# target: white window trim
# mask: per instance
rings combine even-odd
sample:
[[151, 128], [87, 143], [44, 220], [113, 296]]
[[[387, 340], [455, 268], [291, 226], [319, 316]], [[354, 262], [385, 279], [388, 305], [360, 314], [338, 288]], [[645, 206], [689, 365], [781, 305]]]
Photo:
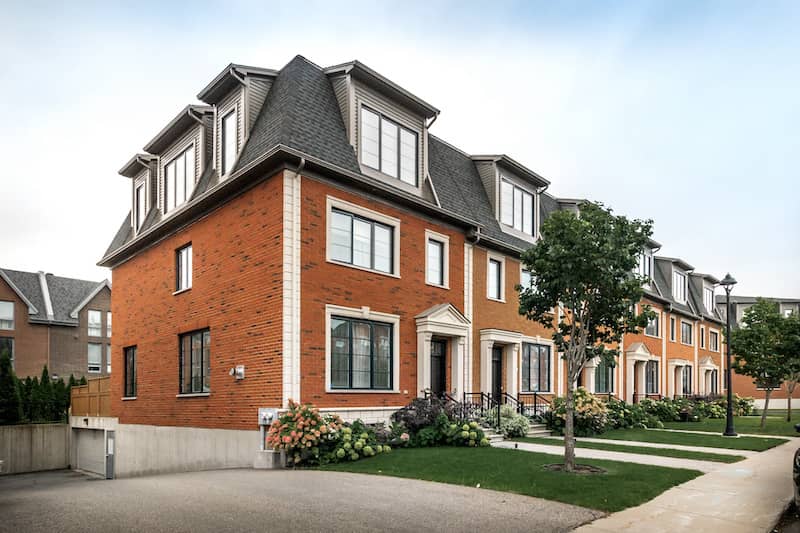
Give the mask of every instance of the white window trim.
[[231, 169], [233, 169], [238, 161], [239, 156], [242, 146], [239, 133], [243, 128], [240, 102], [240, 98], [237, 98], [221, 109], [217, 108], [217, 113], [215, 120], [216, 131], [215, 145], [219, 151], [218, 157], [215, 157], [215, 163], [218, 158], [220, 167], [218, 171], [220, 175], [219, 182], [224, 181], [230, 177], [231, 173], [223, 174], [222, 169], [224, 154], [224, 149], [222, 136], [223, 128], [223, 120], [232, 110], [236, 115], [236, 130], [235, 134], [236, 140], [236, 145], [235, 154]]
[[[497, 180], [496, 205], [496, 217], [503, 232], [533, 243], [537, 241], [540, 235], [540, 197], [535, 188], [532, 192], [530, 186], [508, 174], [498, 171], [496, 173]], [[523, 190], [533, 196], [533, 209], [534, 213], [533, 220], [533, 235], [524, 232], [502, 222], [502, 181], [506, 181], [514, 186]]]
[[[505, 303], [506, 301], [505, 295], [506, 275], [506, 261], [504, 256], [487, 252], [486, 267], [486, 296], [487, 300]], [[490, 281], [489, 277], [490, 269], [490, 261], [493, 260], [500, 262], [500, 299], [490, 296]]]
[[[326, 200], [326, 262], [343, 267], [351, 268], [400, 279], [400, 241], [401, 235], [400, 230], [401, 220], [346, 201], [327, 195]], [[331, 225], [333, 208], [379, 222], [393, 228], [393, 258], [392, 273], [385, 272], [338, 261], [332, 258], [330, 245], [332, 241], [331, 234], [332, 229]]]
[[[554, 394], [555, 376], [555, 367], [558, 360], [556, 348], [554, 342], [550, 339], [546, 339], [539, 336], [535, 337], [522, 336], [519, 350], [519, 361], [518, 365], [519, 371], [519, 381], [516, 388], [520, 392], [542, 394]], [[522, 366], [521, 364], [523, 355], [522, 346], [523, 343], [546, 345], [550, 347], [549, 381], [550, 389], [546, 391], [523, 391], [521, 387], [522, 379]]]
[[[703, 305], [708, 313], [713, 314], [715, 305], [715, 294], [714, 287], [704, 283], [703, 288]], [[711, 300], [711, 307], [706, 306], [705, 295], [707, 290], [711, 290], [712, 297]]]
[[137, 228], [136, 219], [136, 190], [142, 185], [144, 185], [144, 215], [142, 221], [142, 225], [148, 214], [150, 205], [150, 181], [149, 177], [150, 169], [145, 169], [139, 177], [135, 178], [133, 185], [133, 208], [131, 214], [131, 225], [136, 236], [141, 231], [141, 227]]
[[[449, 289], [449, 248], [450, 250], [449, 236], [441, 234], [431, 230], [427, 229], [425, 231], [425, 280], [426, 284], [438, 288]], [[427, 248], [429, 240], [433, 240], [443, 244], [442, 248], [443, 258], [442, 264], [443, 270], [443, 277], [442, 275], [443, 284], [439, 285], [428, 281], [428, 253]]]
[[[399, 394], [400, 354], [400, 316], [381, 312], [373, 311], [368, 307], [355, 308], [345, 307], [326, 303], [325, 311], [325, 393], [340, 394]], [[392, 385], [390, 389], [373, 390], [357, 389], [343, 389], [331, 387], [331, 320], [332, 316], [374, 321], [386, 323], [392, 325]]]
[[[681, 324], [680, 331], [676, 332], [680, 337], [680, 344], [688, 346], [694, 346], [695, 338], [694, 325], [690, 322], [684, 320], [680, 320], [680, 326]], [[692, 342], [687, 343], [683, 341], [682, 329], [684, 323], [690, 326], [691, 330]]]
[[[709, 338], [709, 342], [707, 345], [709, 351], [717, 353], [720, 353], [721, 349], [721, 338], [722, 340], [721, 334], [719, 329], [713, 328], [708, 328]], [[710, 332], [715, 332], [717, 336], [717, 349], [712, 349], [710, 343]]]
[[107, 311], [106, 314], [106, 330], [105, 328], [107, 338], [111, 338], [112, 334], [112, 325], [113, 327], [112, 321], [113, 323], [112, 315], [111, 311]]
[[2, 303], [11, 303], [11, 320], [10, 320], [12, 327], [10, 328], [0, 328], [0, 330], [5, 331], [14, 331], [16, 327], [16, 322], [15, 317], [16, 307], [15, 302], [8, 300], [3, 300]]
[[[194, 191], [197, 184], [198, 176], [196, 161], [198, 156], [196, 138], [192, 137], [190, 141], [182, 145], [176, 149], [170, 150], [168, 158], [164, 157], [159, 157], [159, 168], [162, 178], [160, 182], [162, 190], [160, 192], [162, 199], [162, 219], [168, 218], [185, 209], [190, 203], [190, 198]], [[194, 149], [195, 159], [193, 163], [193, 174], [191, 182], [191, 190], [187, 192], [185, 200], [182, 204], [176, 206], [170, 210], [167, 210], [167, 196], [166, 192], [168, 187], [166, 172], [166, 167], [191, 147]]]
[[650, 309], [656, 313], [656, 319], [658, 326], [658, 331], [659, 335], [651, 335], [646, 332], [646, 326], [643, 330], [644, 336], [652, 338], [662, 338], [663, 332], [661, 326], [661, 319], [662, 315], [661, 311], [652, 308]]
[[[378, 105], [372, 100], [368, 101], [358, 97], [355, 107], [357, 126], [356, 138], [358, 163], [363, 173], [390, 184], [395, 187], [417, 194], [422, 190], [425, 179], [420, 170], [420, 160], [423, 156], [423, 143], [424, 131], [417, 126], [393, 113], [387, 111], [385, 105]], [[392, 176], [363, 162], [362, 155], [363, 144], [361, 139], [362, 125], [362, 111], [363, 107], [379, 116], [379, 122], [381, 117], [385, 118], [390, 121], [415, 134], [417, 138], [417, 149], [415, 165], [416, 181], [415, 185], [410, 184], [397, 177]], [[379, 162], [381, 157], [379, 142]]]
[[193, 243], [190, 242], [174, 250], [175, 279], [174, 280], [176, 285], [180, 278], [180, 273], [177, 271], [178, 267], [178, 262], [179, 254], [188, 247], [189, 251], [188, 257], [189, 261], [188, 274], [188, 286], [180, 288], [176, 287], [172, 294], [175, 295], [183, 293], [191, 290], [193, 286], [193, 277], [194, 279], [193, 269], [194, 265], [193, 260]]
[[[102, 314], [103, 314], [101, 310], [89, 309], [87, 312], [87, 336], [90, 337], [99, 338], [103, 337], [103, 327]], [[97, 313], [100, 318], [97, 329], [100, 332], [96, 335], [92, 333], [93, 326], [90, 318], [93, 313]]]
[[[679, 270], [678, 270], [673, 267], [672, 272], [672, 296], [674, 300], [682, 304], [686, 304], [688, 300], [688, 294], [689, 290], [688, 285], [688, 274]], [[676, 287], [675, 283], [676, 275], [677, 274], [683, 277], [684, 299], [678, 299], [676, 292]]]
[[[104, 349], [102, 343], [91, 342], [87, 344], [87, 373], [98, 374], [102, 373], [103, 363], [103, 353]], [[100, 347], [100, 359], [98, 365], [91, 365], [88, 358], [89, 352], [89, 347], [94, 345]], [[99, 368], [96, 370], [91, 370], [89, 366], [96, 366]]]

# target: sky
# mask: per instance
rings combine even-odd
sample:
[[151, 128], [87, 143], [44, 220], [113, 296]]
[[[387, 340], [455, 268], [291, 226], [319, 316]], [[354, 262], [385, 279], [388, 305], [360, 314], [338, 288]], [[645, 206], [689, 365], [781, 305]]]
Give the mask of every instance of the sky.
[[322, 67], [357, 59], [442, 110], [430, 132], [470, 153], [506, 153], [547, 178], [554, 196], [598, 200], [629, 217], [652, 219], [661, 254], [684, 259], [699, 271], [721, 278], [729, 271], [739, 282], [733, 294], [800, 298], [800, 176], [800, 2], [599, 1], [485, 2], [261, 2], [27, 2], [0, 6], [0, 109], [6, 126], [0, 129], [0, 226], [3, 230], [0, 267], [98, 280], [112, 277], [109, 270], [96, 266], [130, 207], [130, 182], [116, 172], [230, 62], [278, 69], [299, 53]]

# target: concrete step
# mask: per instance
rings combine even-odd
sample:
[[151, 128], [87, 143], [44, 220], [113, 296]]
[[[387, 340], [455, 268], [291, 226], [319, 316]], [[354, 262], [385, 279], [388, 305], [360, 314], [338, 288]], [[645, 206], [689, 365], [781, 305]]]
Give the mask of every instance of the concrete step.
[[551, 432], [545, 429], [546, 430], [536, 430], [528, 431], [526, 434], [527, 437], [549, 437], [551, 436]]

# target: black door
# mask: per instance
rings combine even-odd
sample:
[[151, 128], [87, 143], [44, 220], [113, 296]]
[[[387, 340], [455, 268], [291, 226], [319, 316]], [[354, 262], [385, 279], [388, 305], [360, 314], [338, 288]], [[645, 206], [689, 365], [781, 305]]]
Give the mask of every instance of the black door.
[[446, 340], [431, 340], [431, 391], [434, 396], [439, 396], [446, 391]]
[[492, 347], [492, 393], [494, 398], [499, 400], [501, 396], [502, 386], [502, 359], [503, 351], [502, 347]]

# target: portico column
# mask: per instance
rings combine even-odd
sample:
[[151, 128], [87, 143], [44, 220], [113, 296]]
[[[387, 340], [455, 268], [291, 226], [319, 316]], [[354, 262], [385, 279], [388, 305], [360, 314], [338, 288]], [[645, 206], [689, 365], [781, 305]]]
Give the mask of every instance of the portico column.
[[481, 392], [491, 393], [492, 389], [492, 373], [491, 368], [492, 350], [494, 342], [490, 340], [480, 340], [480, 376]]
[[507, 346], [506, 348], [508, 365], [507, 364], [506, 381], [506, 392], [511, 396], [516, 397], [517, 393], [518, 369], [518, 361], [520, 346], [520, 344], [516, 343]]
[[637, 401], [641, 399], [646, 393], [646, 382], [645, 378], [646, 366], [646, 362], [640, 360], [635, 368], [635, 377], [637, 385], [636, 389], [640, 397]]
[[584, 369], [586, 380], [585, 379], [586, 388], [589, 392], [594, 393], [595, 391], [595, 371], [596, 365], [591, 365], [593, 366], [588, 366]]
[[665, 374], [667, 378], [667, 398], [673, 398], [675, 394], [675, 385], [676, 365], [669, 365]]
[[431, 332], [418, 332], [418, 345], [417, 352], [418, 356], [417, 385], [417, 392], [418, 396], [424, 396], [423, 391], [430, 388], [431, 380], [431, 340], [433, 336]]
[[466, 353], [465, 348], [465, 337], [454, 337], [451, 343], [451, 387], [454, 397], [458, 398], [465, 392], [463, 380], [464, 378], [464, 369]]

